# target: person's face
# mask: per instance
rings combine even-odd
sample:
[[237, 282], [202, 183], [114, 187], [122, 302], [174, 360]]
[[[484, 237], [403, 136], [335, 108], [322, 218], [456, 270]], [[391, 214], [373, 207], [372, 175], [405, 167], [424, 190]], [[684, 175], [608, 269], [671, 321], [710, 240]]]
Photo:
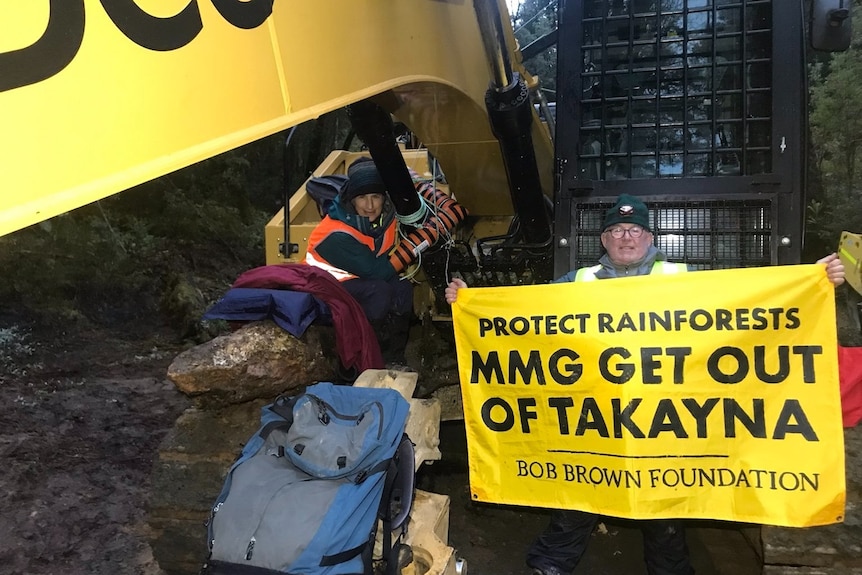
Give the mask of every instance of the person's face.
[[653, 234], [638, 225], [625, 223], [613, 225], [604, 231], [601, 236], [601, 241], [612, 263], [623, 266], [637, 262], [643, 259], [653, 241]]
[[351, 200], [352, 204], [358, 215], [366, 217], [372, 221], [378, 218], [381, 214], [384, 202], [384, 194], [372, 193], [358, 196]]

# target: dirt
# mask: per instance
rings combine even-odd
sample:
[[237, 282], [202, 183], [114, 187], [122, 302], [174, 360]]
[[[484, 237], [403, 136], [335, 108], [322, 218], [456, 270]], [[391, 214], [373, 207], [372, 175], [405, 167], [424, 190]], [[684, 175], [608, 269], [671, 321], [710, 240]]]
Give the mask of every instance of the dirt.
[[17, 318], [6, 318], [2, 325], [0, 373], [0, 454], [4, 466], [0, 479], [0, 567], [2, 573], [35, 575], [62, 574], [161, 574], [148, 546], [145, 508], [152, 464], [160, 441], [188, 402], [165, 377], [166, 369], [179, 347], [156, 335], [129, 337], [129, 332], [92, 328], [73, 334], [56, 329], [36, 328]]

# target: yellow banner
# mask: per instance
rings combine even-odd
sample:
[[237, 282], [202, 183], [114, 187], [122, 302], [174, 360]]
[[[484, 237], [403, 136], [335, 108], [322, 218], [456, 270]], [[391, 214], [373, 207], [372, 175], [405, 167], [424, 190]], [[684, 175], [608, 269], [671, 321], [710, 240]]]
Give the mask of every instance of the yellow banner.
[[461, 289], [452, 310], [467, 434], [471, 491], [476, 501], [581, 510], [626, 518], [707, 518], [788, 526], [813, 526], [843, 521], [845, 493], [843, 436], [838, 379], [834, 289], [820, 265], [713, 271], [537, 286]]

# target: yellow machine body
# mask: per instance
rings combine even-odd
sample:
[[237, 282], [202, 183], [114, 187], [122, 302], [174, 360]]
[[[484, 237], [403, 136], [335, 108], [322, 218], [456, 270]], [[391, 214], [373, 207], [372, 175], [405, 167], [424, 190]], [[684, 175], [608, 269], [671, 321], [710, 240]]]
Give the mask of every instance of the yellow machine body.
[[[453, 193], [474, 216], [509, 217], [513, 210], [499, 144], [491, 132], [483, 98], [493, 78], [472, 1], [408, 0], [404, 2], [309, 0], [235, 2], [231, 12], [208, 1], [144, 0], [119, 4], [85, 0], [78, 2], [17, 2], [0, 11], [0, 192], [0, 235], [20, 229], [371, 96], [408, 127], [441, 163]], [[534, 121], [533, 137], [543, 193], [552, 195], [553, 144], [544, 125]], [[514, 68], [534, 83], [521, 67], [503, 0], [474, 0], [496, 2]], [[298, 236], [306, 216], [301, 205], [296, 206]]]

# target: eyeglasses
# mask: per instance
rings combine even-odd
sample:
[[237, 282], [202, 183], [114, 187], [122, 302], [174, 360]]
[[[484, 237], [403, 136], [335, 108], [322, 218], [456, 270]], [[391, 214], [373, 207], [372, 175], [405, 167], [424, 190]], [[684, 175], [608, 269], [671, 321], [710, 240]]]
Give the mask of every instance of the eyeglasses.
[[615, 227], [605, 231], [610, 234], [613, 239], [621, 239], [627, 234], [633, 239], [638, 239], [645, 233], [645, 229], [639, 226], [634, 226], [629, 228]]

